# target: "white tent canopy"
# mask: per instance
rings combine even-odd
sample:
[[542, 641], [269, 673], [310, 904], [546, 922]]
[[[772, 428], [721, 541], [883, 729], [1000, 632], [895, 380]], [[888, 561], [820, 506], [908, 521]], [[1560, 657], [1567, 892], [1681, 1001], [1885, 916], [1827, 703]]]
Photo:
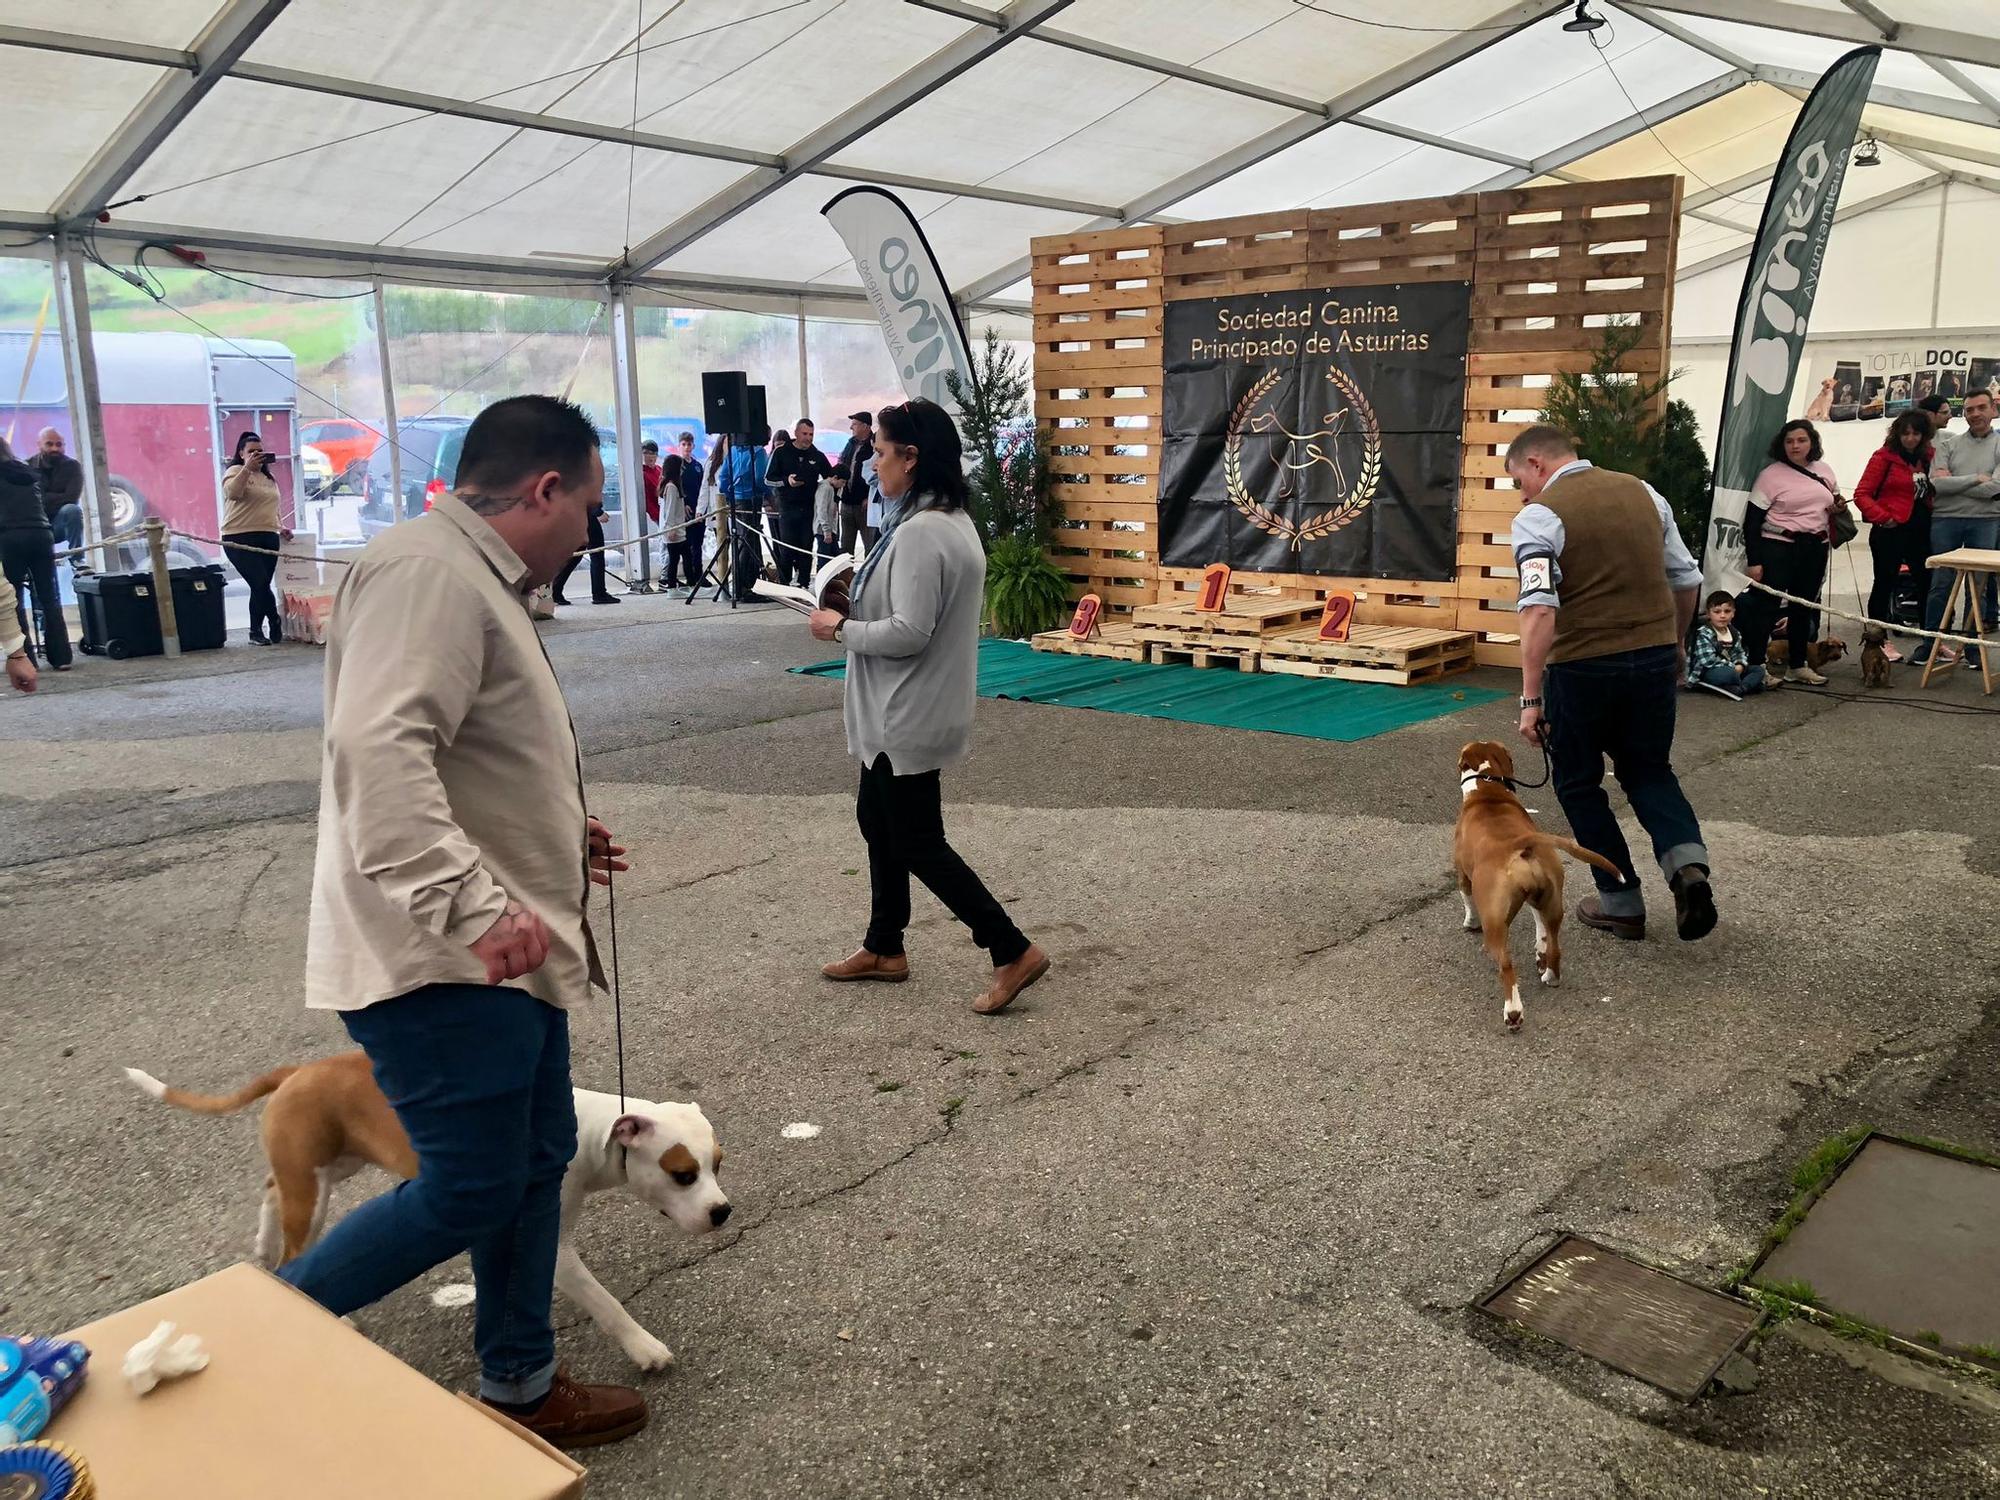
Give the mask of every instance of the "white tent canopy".
[[1874, 40], [1886, 46], [1866, 124], [1882, 143], [1882, 167], [1849, 176], [1844, 213], [1899, 204], [1936, 189], [1963, 206], [2000, 192], [2000, 39], [1966, 32], [1960, 0], [1591, 0], [1608, 25], [1590, 34], [1564, 30], [1572, 4], [1474, 0], [1016, 0], [999, 10], [961, 0], [283, 0], [0, 0], [0, 125], [11, 144], [0, 223], [17, 241], [70, 226], [110, 255], [150, 239], [227, 249], [260, 266], [486, 283], [619, 283], [650, 294], [846, 302], [859, 297], [852, 265], [818, 207], [857, 179], [897, 187], [921, 219], [950, 281], [973, 305], [1021, 305], [1028, 237], [1130, 222], [1369, 202], [1533, 181], [1680, 172], [1689, 179], [1681, 274], [1698, 277], [1742, 254], [1799, 97], [1843, 49]]

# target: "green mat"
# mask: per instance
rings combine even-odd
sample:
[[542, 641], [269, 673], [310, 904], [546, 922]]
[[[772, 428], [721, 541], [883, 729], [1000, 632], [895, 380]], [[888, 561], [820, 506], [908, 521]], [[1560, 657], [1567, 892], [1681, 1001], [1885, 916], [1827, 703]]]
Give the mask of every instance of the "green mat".
[[[979, 645], [978, 693], [982, 696], [1345, 742], [1357, 741], [1507, 696], [1501, 691], [1457, 685], [1460, 678], [1408, 687], [1175, 665], [1158, 666], [1036, 651], [1023, 642], [984, 638]], [[842, 658], [790, 669], [801, 674], [837, 678], [845, 676]]]

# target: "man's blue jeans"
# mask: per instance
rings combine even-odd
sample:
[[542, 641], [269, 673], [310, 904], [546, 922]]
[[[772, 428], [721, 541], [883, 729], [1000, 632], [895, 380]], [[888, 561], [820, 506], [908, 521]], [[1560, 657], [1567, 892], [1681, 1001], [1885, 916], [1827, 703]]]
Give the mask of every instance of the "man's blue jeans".
[[1701, 679], [1704, 683], [1741, 695], [1756, 694], [1766, 686], [1766, 666], [1761, 663], [1748, 665], [1740, 675], [1730, 664], [1722, 663], [1708, 668]]
[[[84, 534], [83, 513], [80, 505], [73, 502], [61, 506], [52, 520], [52, 528], [60, 545], [68, 549], [75, 549], [83, 546]], [[79, 559], [71, 558], [72, 566]]]
[[1607, 755], [1636, 816], [1650, 835], [1656, 860], [1669, 879], [1684, 865], [1709, 866], [1698, 821], [1670, 765], [1678, 688], [1677, 654], [1674, 646], [1661, 646], [1548, 665], [1544, 678], [1545, 713], [1553, 786], [1577, 842], [1611, 860], [1622, 873], [1622, 880], [1591, 866], [1605, 915], [1643, 917], [1644, 898], [1629, 850], [1602, 783]]
[[[1961, 548], [2000, 549], [2000, 519], [1984, 518], [1941, 517], [1932, 517], [1930, 552], [1934, 555]], [[1924, 613], [1924, 629], [1942, 630], [1943, 615], [1952, 588], [1959, 575], [1955, 570], [1940, 568], [1931, 570], [1931, 580]], [[1983, 581], [1980, 618], [1990, 629], [1994, 623], [1996, 611], [1996, 579], [1989, 573]], [[1933, 642], [1925, 638], [1910, 658], [1914, 665], [1928, 661]], [[1966, 647], [1968, 658], [1976, 664], [1979, 656], [1978, 647]]]
[[437, 984], [341, 1017], [367, 1055], [419, 1158], [419, 1175], [366, 1203], [334, 1225], [318, 1245], [280, 1269], [281, 1277], [339, 1316], [368, 1305], [469, 1248], [477, 1299], [474, 1340], [482, 1367], [481, 1396], [510, 1404], [537, 1403], [548, 1391], [555, 1369], [551, 1307], [558, 1242], [561, 1183], [576, 1147], [567, 1014], [516, 988]]

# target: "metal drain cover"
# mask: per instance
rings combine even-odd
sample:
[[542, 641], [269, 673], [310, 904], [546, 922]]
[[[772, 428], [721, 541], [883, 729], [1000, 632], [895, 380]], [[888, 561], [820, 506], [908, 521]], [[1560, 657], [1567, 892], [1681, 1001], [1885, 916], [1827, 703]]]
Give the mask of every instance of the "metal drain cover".
[[1478, 1305], [1485, 1312], [1565, 1345], [1685, 1400], [1693, 1400], [1760, 1321], [1760, 1311], [1632, 1260], [1586, 1239], [1567, 1235], [1542, 1256]]

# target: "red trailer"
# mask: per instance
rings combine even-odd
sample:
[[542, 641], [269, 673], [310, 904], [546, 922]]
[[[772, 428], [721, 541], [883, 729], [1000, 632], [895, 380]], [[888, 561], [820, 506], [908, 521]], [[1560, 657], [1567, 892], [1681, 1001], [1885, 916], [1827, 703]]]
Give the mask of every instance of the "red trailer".
[[[216, 537], [222, 513], [221, 473], [240, 431], [255, 430], [276, 459], [271, 470], [294, 510], [299, 500], [293, 355], [285, 345], [269, 340], [228, 341], [174, 332], [94, 334], [114, 530], [123, 530], [150, 515], [197, 537]], [[61, 343], [44, 335], [29, 367], [31, 334], [0, 331], [0, 402], [22, 392], [1, 426], [19, 457], [30, 456], [44, 427], [54, 426], [75, 451], [68, 406]], [[179, 541], [174, 550], [212, 560], [218, 549]]]

